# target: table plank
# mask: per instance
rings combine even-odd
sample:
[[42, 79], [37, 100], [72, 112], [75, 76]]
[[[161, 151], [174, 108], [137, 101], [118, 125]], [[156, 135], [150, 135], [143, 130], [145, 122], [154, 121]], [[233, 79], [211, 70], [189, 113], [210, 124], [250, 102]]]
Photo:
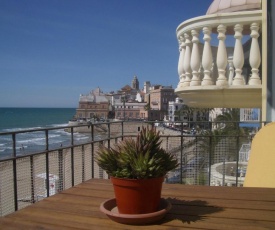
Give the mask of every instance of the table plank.
[[234, 187], [216, 186], [218, 187], [212, 186], [200, 186], [184, 185], [180, 184], [176, 185], [174, 184], [172, 185], [164, 184], [162, 192], [168, 195], [172, 195], [179, 194], [189, 197], [197, 197], [201, 196], [205, 198], [227, 199], [242, 200], [259, 200], [259, 194], [265, 194], [261, 197], [261, 201], [275, 201], [275, 194], [274, 189], [270, 188], [260, 188]]
[[[183, 228], [198, 229], [275, 229], [275, 189], [255, 188], [219, 187], [199, 186], [192, 186], [176, 184], [163, 184], [162, 197], [168, 199], [172, 204], [172, 208], [162, 221], [146, 226], [146, 229], [179, 229]], [[144, 229], [144, 226], [140, 226], [122, 225], [111, 220], [104, 214], [99, 211], [99, 205], [107, 199], [114, 197], [113, 187], [109, 180], [92, 179], [64, 191], [34, 204], [0, 219], [0, 229], [107, 229]]]

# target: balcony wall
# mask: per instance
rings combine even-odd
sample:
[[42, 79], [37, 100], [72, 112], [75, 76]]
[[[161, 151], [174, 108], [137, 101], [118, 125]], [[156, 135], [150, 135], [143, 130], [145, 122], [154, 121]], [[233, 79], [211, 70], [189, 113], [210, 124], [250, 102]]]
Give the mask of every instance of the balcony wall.
[[192, 107], [217, 108], [261, 108], [262, 100], [262, 77], [260, 72], [261, 64], [261, 46], [259, 41], [259, 37], [261, 33], [262, 17], [262, 10], [216, 14], [209, 15], [193, 18], [182, 23], [178, 27], [176, 32], [179, 43], [179, 59], [178, 66], [179, 82], [175, 91], [179, 97], [183, 99], [186, 104]]

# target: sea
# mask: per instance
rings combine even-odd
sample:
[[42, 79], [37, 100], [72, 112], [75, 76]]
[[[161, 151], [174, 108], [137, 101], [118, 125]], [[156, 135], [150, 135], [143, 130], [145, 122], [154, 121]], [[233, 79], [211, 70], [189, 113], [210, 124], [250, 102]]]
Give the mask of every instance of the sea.
[[[44, 131], [29, 132], [33, 129], [49, 128], [56, 127], [61, 129], [50, 130], [48, 135], [49, 143], [49, 149], [53, 149], [60, 146], [70, 145], [71, 134], [65, 131], [65, 129], [61, 127], [68, 126], [68, 122], [72, 119], [76, 112], [76, 108], [0, 108], [0, 159], [11, 157], [13, 153], [12, 134], [3, 134], [8, 132], [27, 131], [16, 135], [16, 155], [22, 155], [45, 150], [46, 136]], [[90, 138], [87, 134], [79, 133], [74, 133], [74, 142], [80, 143]]]

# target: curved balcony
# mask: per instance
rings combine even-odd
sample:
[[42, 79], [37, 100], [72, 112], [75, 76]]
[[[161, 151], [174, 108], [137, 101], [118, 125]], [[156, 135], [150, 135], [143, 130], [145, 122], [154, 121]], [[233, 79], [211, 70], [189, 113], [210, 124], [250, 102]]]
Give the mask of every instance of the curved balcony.
[[259, 42], [260, 30], [262, 22], [262, 10], [228, 13], [214, 14], [193, 18], [182, 23], [178, 27], [176, 31], [179, 44], [179, 61], [178, 66], [179, 82], [175, 91], [179, 97], [183, 99], [186, 104], [192, 107], [221, 108], [260, 108], [262, 101], [262, 80], [259, 71], [261, 63], [261, 54]]

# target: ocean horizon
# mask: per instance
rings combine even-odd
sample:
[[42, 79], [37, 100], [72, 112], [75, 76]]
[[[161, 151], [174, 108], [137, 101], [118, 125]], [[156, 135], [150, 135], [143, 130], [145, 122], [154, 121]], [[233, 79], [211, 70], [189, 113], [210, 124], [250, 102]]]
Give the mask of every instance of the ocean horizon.
[[17, 131], [13, 129], [31, 128], [35, 128], [48, 127], [54, 125], [67, 124], [70, 119], [74, 116], [76, 112], [76, 108], [15, 108], [11, 107], [9, 108], [0, 108], [0, 132]]
[[[72, 119], [76, 112], [76, 108], [9, 108], [0, 108], [0, 133], [27, 130], [46, 128], [67, 126], [70, 119]], [[16, 135], [16, 154], [19, 155], [31, 153], [45, 150], [45, 142], [46, 144], [45, 132], [41, 131], [29, 132], [21, 133]], [[49, 148], [52, 149], [61, 146], [65, 146], [70, 144], [70, 140], [71, 134], [60, 128], [61, 129], [49, 130]], [[5, 158], [10, 156], [13, 154], [12, 135], [0, 135], [0, 158]], [[86, 141], [89, 137], [87, 134], [75, 133], [74, 138], [76, 143]]]

